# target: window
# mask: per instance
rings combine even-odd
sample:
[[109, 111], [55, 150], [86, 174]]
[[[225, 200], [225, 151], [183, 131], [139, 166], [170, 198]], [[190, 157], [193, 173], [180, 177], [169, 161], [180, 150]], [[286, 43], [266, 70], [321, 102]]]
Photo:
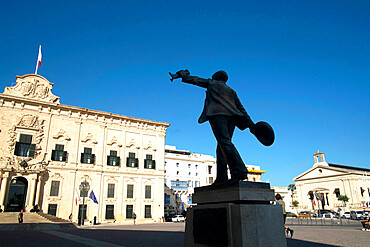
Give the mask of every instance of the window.
[[114, 219], [114, 205], [106, 205], [106, 214], [105, 219]]
[[126, 205], [126, 219], [132, 219], [133, 213], [133, 205]]
[[211, 174], [212, 172], [212, 166], [208, 166], [208, 174]]
[[190, 177], [191, 173], [191, 172], [189, 172], [188, 174]]
[[147, 218], [151, 218], [151, 205], [145, 205], [145, 213], [144, 217]]
[[191, 168], [191, 164], [188, 164], [188, 168]]
[[107, 165], [110, 166], [120, 166], [120, 157], [117, 156], [117, 151], [112, 151], [111, 149], [109, 157], [108, 155], [107, 158]]
[[14, 155], [15, 154], [16, 156], [29, 157], [34, 157], [35, 153], [36, 144], [32, 144], [32, 135], [20, 134], [20, 137], [19, 142], [16, 142]]
[[146, 155], [146, 159], [144, 161], [144, 168], [149, 169], [155, 169], [155, 160], [152, 160], [152, 155]]
[[129, 153], [129, 157], [127, 157], [127, 162], [126, 166], [129, 167], [138, 168], [138, 160], [139, 159], [135, 158], [135, 153]]
[[195, 187], [198, 187], [198, 181], [195, 181]]
[[179, 167], [179, 163], [176, 163], [176, 167]]
[[150, 185], [146, 185], [145, 188], [145, 199], [150, 199], [151, 197], [151, 186]]
[[95, 154], [92, 154], [92, 148], [86, 148], [85, 146], [84, 151], [84, 153], [81, 153], [81, 163], [92, 164], [96, 163], [95, 162]]
[[64, 150], [64, 145], [56, 144], [55, 146], [55, 150], [52, 150], [51, 159], [53, 161], [66, 161], [67, 156], [67, 152], [65, 151]]
[[108, 184], [107, 198], [114, 198], [115, 186], [115, 184]]
[[209, 177], [209, 182], [210, 184], [213, 183], [213, 177]]
[[195, 166], [196, 170], [198, 167], [197, 163]]
[[177, 171], [176, 174], [179, 175], [179, 171]]
[[198, 176], [198, 173], [196, 173], [195, 176]]
[[56, 196], [56, 198], [59, 194], [59, 189], [60, 181], [52, 181], [51, 186], [50, 192], [50, 196]]
[[57, 208], [57, 204], [49, 204], [48, 207], [48, 214], [56, 216]]
[[133, 198], [133, 195], [134, 185], [132, 185], [128, 184], [127, 187], [127, 198]]

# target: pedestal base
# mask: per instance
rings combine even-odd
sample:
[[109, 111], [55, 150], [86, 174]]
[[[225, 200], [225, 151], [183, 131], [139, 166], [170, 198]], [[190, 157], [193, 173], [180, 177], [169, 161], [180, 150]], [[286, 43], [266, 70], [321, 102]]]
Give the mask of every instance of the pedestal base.
[[[273, 198], [273, 190], [268, 188], [252, 189], [251, 190], [236, 186], [237, 187], [223, 188], [204, 191], [202, 188], [195, 197], [200, 204], [188, 209], [186, 221], [185, 238], [185, 247], [266, 247], [270, 246], [279, 247], [286, 247], [286, 240], [284, 228], [282, 206], [271, 205], [270, 202]], [[225, 199], [220, 199], [221, 202], [217, 202], [221, 192], [226, 195], [228, 190], [230, 190], [229, 198], [230, 202], [223, 202]], [[207, 193], [204, 197], [199, 197], [203, 193]], [[244, 187], [249, 184], [243, 184]]]

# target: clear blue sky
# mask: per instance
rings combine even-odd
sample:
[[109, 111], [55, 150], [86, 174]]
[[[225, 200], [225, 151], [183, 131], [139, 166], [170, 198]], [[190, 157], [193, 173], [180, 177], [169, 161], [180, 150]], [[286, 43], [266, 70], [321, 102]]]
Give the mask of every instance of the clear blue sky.
[[43, 63], [38, 73], [54, 83], [53, 93], [61, 98], [61, 103], [116, 113], [124, 115], [172, 123], [167, 132], [166, 143], [194, 152], [215, 155], [216, 143], [208, 123], [200, 125], [196, 122], [202, 110], [205, 94], [204, 89], [176, 81], [170, 84], [168, 72], [188, 68], [193, 75], [208, 77], [221, 68], [229, 73], [228, 85], [237, 91], [239, 97], [254, 121], [268, 121], [276, 131], [276, 141], [271, 147], [265, 148], [247, 131], [235, 131], [234, 141], [246, 164], [257, 164], [267, 171], [263, 176], [264, 181], [269, 180], [273, 186], [286, 186], [293, 182], [292, 178], [312, 167], [314, 154], [318, 149], [326, 153], [327, 162], [370, 168], [369, 132], [370, 54], [369, 43], [370, 1], [142, 1], [6, 1], [1, 4], [0, 17], [0, 90], [15, 81], [15, 75], [34, 73], [39, 44], [43, 49]]

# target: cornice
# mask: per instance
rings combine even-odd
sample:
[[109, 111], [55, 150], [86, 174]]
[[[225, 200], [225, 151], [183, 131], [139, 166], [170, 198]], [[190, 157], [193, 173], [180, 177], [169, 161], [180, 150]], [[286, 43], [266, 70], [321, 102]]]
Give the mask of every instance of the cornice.
[[[51, 108], [50, 110], [59, 111], [59, 114], [50, 112], [48, 113], [54, 115], [59, 115], [60, 111], [64, 111], [74, 113], [78, 113], [78, 118], [82, 118], [82, 116], [86, 115], [94, 117], [95, 119], [99, 118], [103, 118], [107, 121], [112, 120], [120, 120], [123, 122], [136, 122], [139, 124], [146, 125], [144, 124], [155, 126], [168, 128], [171, 125], [168, 123], [157, 121], [149, 120], [138, 118], [112, 113], [96, 110], [80, 107], [61, 104], [49, 102], [46, 102], [38, 100], [11, 95], [7, 95], [0, 92], [0, 106], [4, 106], [4, 101], [12, 102], [16, 102], [22, 104], [27, 104], [33, 106], [41, 106], [47, 108]], [[77, 117], [71, 115], [70, 113], [71, 117]]]

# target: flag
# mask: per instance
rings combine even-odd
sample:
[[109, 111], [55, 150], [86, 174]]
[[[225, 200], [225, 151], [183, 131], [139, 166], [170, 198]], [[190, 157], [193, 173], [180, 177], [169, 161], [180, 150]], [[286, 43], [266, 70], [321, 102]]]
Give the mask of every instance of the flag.
[[75, 189], [75, 196], [74, 200], [77, 207], [78, 201], [78, 194], [79, 196], [78, 191], [79, 190]]
[[315, 198], [313, 202], [314, 206], [316, 206], [316, 202]]
[[38, 67], [40, 67], [42, 62], [42, 57], [41, 46], [40, 44], [39, 49], [37, 61], [36, 67], [35, 74], [37, 74]]
[[94, 202], [94, 203], [98, 204], [98, 202], [94, 193], [93, 190], [92, 190], [89, 196], [89, 198], [93, 200]]

